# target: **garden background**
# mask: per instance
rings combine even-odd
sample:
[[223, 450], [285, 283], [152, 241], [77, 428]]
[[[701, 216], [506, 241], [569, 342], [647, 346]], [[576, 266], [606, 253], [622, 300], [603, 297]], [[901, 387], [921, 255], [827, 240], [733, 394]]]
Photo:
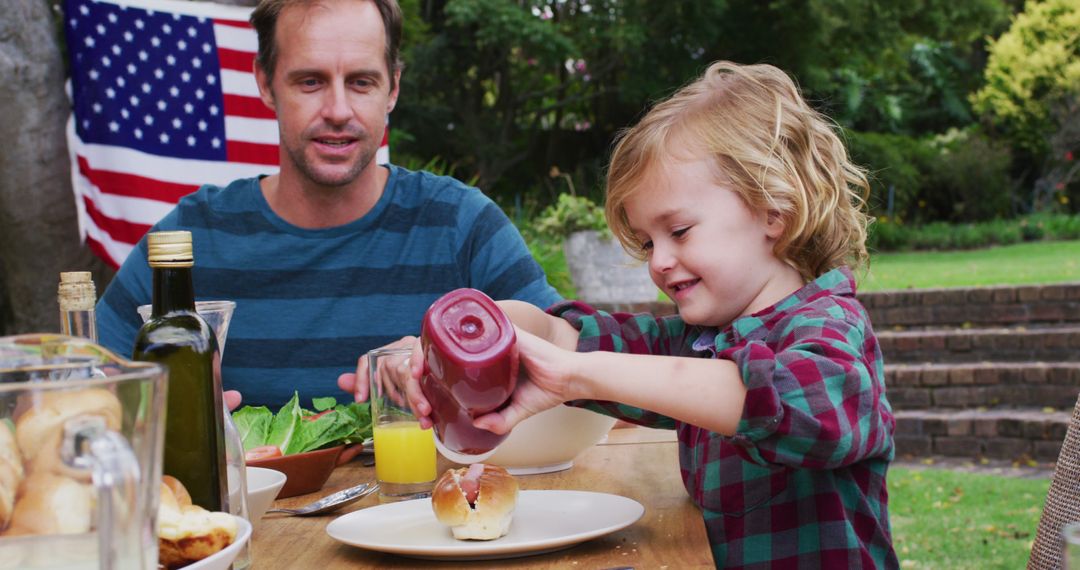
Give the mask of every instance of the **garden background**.
[[[860, 283], [863, 290], [1077, 281], [1080, 252], [1080, 0], [770, 0], [400, 0], [406, 17], [401, 98], [390, 120], [392, 162], [455, 176], [476, 185], [500, 204], [523, 233], [553, 282], [565, 296], [575, 295], [562, 254], [561, 243], [567, 229], [603, 227], [594, 205], [602, 202], [604, 169], [614, 137], [660, 99], [695, 77], [714, 59], [771, 63], [791, 73], [813, 105], [835, 120], [856, 162], [871, 172], [872, 270]], [[0, 138], [9, 143], [0, 154], [0, 334], [54, 329], [56, 273], [75, 268], [91, 268], [101, 289], [112, 273], [79, 242], [63, 131], [69, 108], [62, 85], [67, 72], [55, 0], [6, 0], [0, 24]], [[904, 567], [1016, 568], [1025, 562], [1048, 483], [1045, 478], [1018, 479], [899, 467], [889, 474], [895, 541]], [[254, 0], [218, 0], [222, 3], [252, 5]]]

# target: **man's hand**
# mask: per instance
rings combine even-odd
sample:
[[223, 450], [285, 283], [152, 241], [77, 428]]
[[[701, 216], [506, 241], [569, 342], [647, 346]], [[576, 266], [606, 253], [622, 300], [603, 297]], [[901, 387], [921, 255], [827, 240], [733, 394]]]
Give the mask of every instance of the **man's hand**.
[[[353, 393], [355, 401], [360, 402], [366, 401], [369, 395], [370, 383], [368, 359], [366, 353], [359, 357], [356, 372], [342, 373], [338, 379], [338, 386], [342, 391]], [[407, 336], [380, 348], [406, 348], [417, 347], [414, 353], [418, 352], [419, 343], [417, 337]]]
[[223, 399], [226, 406], [229, 411], [235, 410], [242, 403], [242, 396], [240, 392], [235, 390], [228, 390], [223, 392]]

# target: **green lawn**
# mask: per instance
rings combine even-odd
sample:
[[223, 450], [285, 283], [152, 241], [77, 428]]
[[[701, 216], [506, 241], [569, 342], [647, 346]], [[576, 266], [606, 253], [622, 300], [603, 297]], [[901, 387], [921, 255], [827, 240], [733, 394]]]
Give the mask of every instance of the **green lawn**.
[[978, 286], [982, 285], [1051, 283], [1080, 280], [1080, 241], [1034, 242], [970, 251], [884, 253], [872, 255], [869, 273], [859, 280], [859, 291], [914, 288]]
[[888, 472], [889, 506], [895, 548], [903, 568], [926, 569], [1016, 569], [1025, 567], [1049, 484], [1049, 479], [1025, 479], [965, 473], [938, 469], [893, 468]]

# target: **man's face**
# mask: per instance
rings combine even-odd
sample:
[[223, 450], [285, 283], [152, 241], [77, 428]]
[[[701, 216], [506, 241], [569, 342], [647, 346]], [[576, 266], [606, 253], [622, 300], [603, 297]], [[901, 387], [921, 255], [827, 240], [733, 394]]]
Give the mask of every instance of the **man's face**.
[[392, 90], [390, 73], [385, 62], [385, 31], [378, 9], [372, 1], [325, 0], [308, 4], [287, 6], [280, 14], [275, 31], [278, 54], [272, 82], [268, 83], [266, 75], [256, 64], [255, 72], [263, 102], [276, 111], [279, 125], [283, 175], [294, 173], [301, 179], [323, 187], [344, 187], [353, 182], [372, 162], [384, 134], [386, 117], [394, 107], [398, 93], [396, 79]]

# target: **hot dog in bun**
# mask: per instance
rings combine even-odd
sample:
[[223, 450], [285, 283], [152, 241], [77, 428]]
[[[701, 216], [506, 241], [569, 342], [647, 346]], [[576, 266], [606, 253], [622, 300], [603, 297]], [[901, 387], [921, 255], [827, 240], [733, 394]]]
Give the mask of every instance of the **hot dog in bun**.
[[466, 468], [448, 470], [436, 481], [432, 495], [432, 506], [438, 521], [450, 527], [456, 539], [492, 540], [507, 534], [517, 499], [518, 482], [502, 467], [478, 463]]

